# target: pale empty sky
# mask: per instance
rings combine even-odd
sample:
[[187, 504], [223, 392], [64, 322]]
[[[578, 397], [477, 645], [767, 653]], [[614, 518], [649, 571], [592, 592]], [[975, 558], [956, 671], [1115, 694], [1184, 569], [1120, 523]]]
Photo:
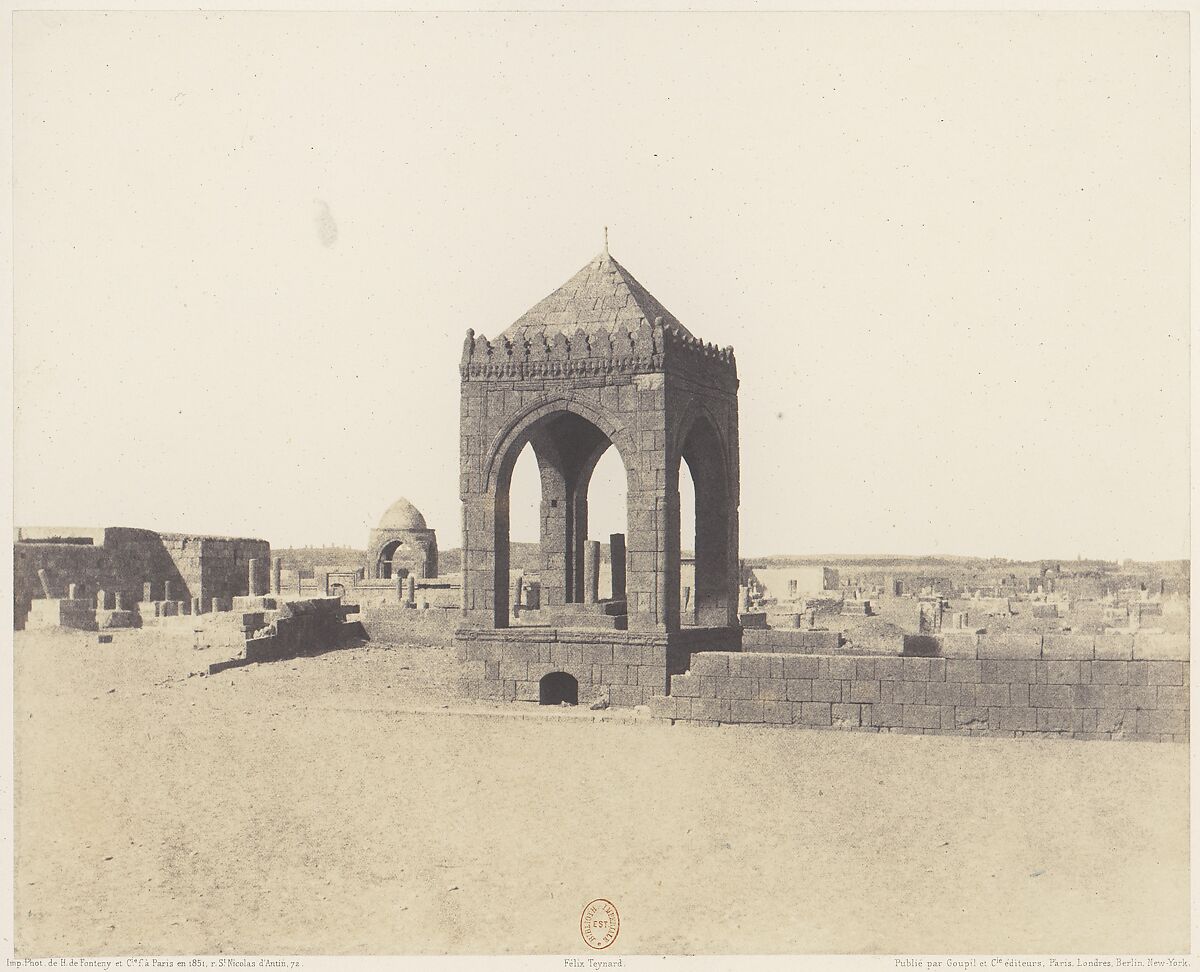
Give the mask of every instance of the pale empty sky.
[[[459, 543], [457, 365], [466, 328], [493, 336], [592, 258], [609, 226], [612, 253], [698, 337], [736, 348], [740, 374], [742, 554], [833, 552], [958, 553], [1011, 556], [1183, 557], [1188, 553], [1188, 25], [1187, 14], [373, 14], [17, 13], [14, 18], [16, 523], [121, 525], [265, 537], [274, 544], [365, 543], [367, 530], [400, 494], [422, 508], [445, 548]], [[622, 528], [610, 462], [593, 499], [593, 536]]]

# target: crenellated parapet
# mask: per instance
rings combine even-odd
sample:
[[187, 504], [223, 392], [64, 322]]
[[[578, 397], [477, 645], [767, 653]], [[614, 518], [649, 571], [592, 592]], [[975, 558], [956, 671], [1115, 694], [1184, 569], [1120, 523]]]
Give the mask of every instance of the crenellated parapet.
[[658, 317], [653, 324], [643, 319], [629, 329], [619, 324], [610, 329], [592, 326], [569, 333], [555, 329], [528, 327], [490, 340], [468, 328], [464, 342], [460, 370], [463, 379], [580, 377], [611, 374], [639, 374], [665, 371], [673, 366], [715, 372], [736, 382], [736, 361], [732, 347], [721, 348], [699, 340], [681, 329], [663, 323]]

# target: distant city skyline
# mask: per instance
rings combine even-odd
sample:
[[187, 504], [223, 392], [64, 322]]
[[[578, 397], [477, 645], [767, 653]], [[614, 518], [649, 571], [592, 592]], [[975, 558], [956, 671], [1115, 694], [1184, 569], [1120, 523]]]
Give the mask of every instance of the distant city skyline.
[[[326, 15], [319, 39], [267, 13], [14, 14], [15, 523], [116, 526], [266, 538], [275, 546], [365, 543], [368, 530], [399, 495], [421, 508], [445, 549], [460, 545], [458, 361], [466, 328], [493, 337], [600, 251], [606, 225], [613, 255], [697, 336], [736, 350], [740, 380], [741, 554], [746, 557], [876, 549], [886, 555], [1163, 560], [1189, 557], [1189, 106], [1187, 14], [584, 14]], [[620, 461], [612, 451], [597, 470], [589, 523], [597, 540], [624, 527]], [[513, 539], [536, 539], [536, 476], [525, 463], [514, 477]]]

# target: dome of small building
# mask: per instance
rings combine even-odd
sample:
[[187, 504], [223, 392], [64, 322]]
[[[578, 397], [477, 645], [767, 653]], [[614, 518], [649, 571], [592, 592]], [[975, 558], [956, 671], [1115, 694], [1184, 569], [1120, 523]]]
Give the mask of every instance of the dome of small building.
[[426, 520], [419, 510], [405, 498], [400, 498], [390, 506], [380, 519], [377, 529], [384, 530], [427, 530]]

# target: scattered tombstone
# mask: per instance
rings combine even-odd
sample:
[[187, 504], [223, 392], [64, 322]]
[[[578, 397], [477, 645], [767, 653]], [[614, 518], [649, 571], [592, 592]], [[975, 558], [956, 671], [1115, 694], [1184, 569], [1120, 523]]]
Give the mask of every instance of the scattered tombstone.
[[38, 568], [37, 575], [42, 588], [44, 598], [51, 598], [52, 594], [47, 571], [42, 568]]
[[272, 577], [272, 592], [275, 594], [282, 594], [282, 558], [276, 557], [273, 562]]

